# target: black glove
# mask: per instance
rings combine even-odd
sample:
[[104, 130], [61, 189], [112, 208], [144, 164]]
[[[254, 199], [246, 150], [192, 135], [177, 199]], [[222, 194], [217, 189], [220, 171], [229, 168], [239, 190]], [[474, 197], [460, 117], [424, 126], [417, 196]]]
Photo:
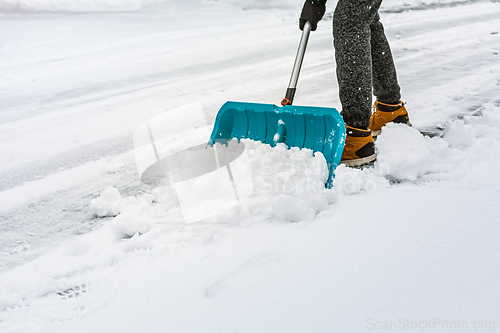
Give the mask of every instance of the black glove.
[[300, 30], [303, 30], [305, 24], [308, 20], [311, 24], [311, 31], [315, 31], [317, 27], [317, 23], [321, 20], [326, 10], [326, 0], [306, 0], [303, 7], [300, 18], [299, 22], [299, 26]]

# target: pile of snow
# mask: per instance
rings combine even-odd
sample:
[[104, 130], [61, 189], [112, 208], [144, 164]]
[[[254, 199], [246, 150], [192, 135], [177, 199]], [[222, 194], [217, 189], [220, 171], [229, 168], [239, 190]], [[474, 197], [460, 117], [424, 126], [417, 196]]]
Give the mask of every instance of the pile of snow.
[[378, 156], [376, 165], [378, 174], [392, 180], [424, 181], [435, 180], [447, 180], [463, 176], [468, 170], [468, 165], [477, 160], [488, 159], [489, 150], [496, 144], [499, 137], [500, 115], [500, 108], [492, 104], [484, 104], [479, 115], [468, 115], [463, 118], [450, 121], [445, 128], [443, 137], [425, 137], [416, 130], [400, 124], [390, 124], [386, 126], [377, 141]]
[[449, 143], [441, 138], [435, 137], [434, 138], [424, 137], [420, 132], [405, 125], [397, 124], [390, 124], [383, 130], [383, 134], [378, 138], [377, 143], [378, 157], [377, 164], [379, 174], [395, 180], [409, 180], [414, 181], [427, 175], [432, 175], [449, 172], [454, 169], [454, 165], [452, 156], [460, 156], [460, 153], [452, 154], [449, 148]]
[[[338, 193], [333, 189], [326, 189], [324, 185], [329, 175], [325, 159], [321, 153], [313, 154], [311, 150], [295, 148], [289, 149], [282, 143], [273, 148], [265, 144], [248, 140], [243, 140], [250, 159], [253, 178], [253, 194], [238, 207], [223, 214], [210, 218], [207, 222], [249, 224], [258, 221], [263, 221], [276, 219], [292, 222], [313, 220], [315, 216], [325, 210], [337, 200]], [[99, 197], [91, 201], [90, 208], [93, 214], [98, 217], [117, 216], [112, 223], [118, 234], [132, 236], [137, 233], [144, 233], [151, 229], [155, 223], [183, 223], [183, 214], [175, 188], [168, 186], [158, 186], [148, 193], [137, 196], [122, 198], [117, 189], [110, 187], [106, 188]]]
[[122, 197], [117, 189], [113, 187], [109, 186], [103, 191], [97, 199], [93, 199], [90, 204], [90, 208], [93, 214], [98, 217], [116, 216], [119, 212], [119, 205], [122, 199]]
[[[292, 222], [311, 221], [320, 214], [328, 210], [338, 201], [341, 196], [390, 188], [391, 183], [418, 182], [459, 179], [467, 173], [470, 163], [479, 158], [484, 159], [487, 155], [490, 147], [498, 142], [500, 122], [500, 108], [491, 104], [483, 106], [481, 115], [469, 116], [449, 122], [442, 137], [433, 137], [425, 136], [416, 129], [403, 124], [390, 124], [383, 128], [383, 132], [377, 139], [377, 160], [373, 167], [367, 167], [359, 169], [346, 167], [342, 165], [337, 168], [333, 189], [327, 189], [323, 186], [328, 178], [326, 161], [321, 153], [313, 153], [308, 149], [288, 148], [282, 143], [273, 148], [265, 144], [248, 140], [243, 140], [250, 158], [254, 188], [251, 196], [236, 208], [209, 219], [209, 222], [240, 224], [246, 225], [260, 221], [271, 221], [275, 220]], [[183, 223], [182, 210], [174, 188], [166, 186], [155, 187], [152, 192], [133, 197], [122, 198], [117, 189], [107, 188], [99, 197], [91, 202], [90, 207], [94, 215], [99, 217], [119, 215], [111, 223], [118, 235], [132, 236], [137, 233], [143, 233], [153, 229], [156, 223]]]

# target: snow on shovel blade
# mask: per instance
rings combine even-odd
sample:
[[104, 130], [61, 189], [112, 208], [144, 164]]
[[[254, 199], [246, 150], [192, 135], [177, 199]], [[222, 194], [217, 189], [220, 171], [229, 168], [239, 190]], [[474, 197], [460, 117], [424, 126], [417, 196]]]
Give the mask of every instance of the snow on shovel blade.
[[297, 106], [293, 105], [277, 106], [273, 104], [267, 104], [236, 102], [226, 102], [218, 112], [210, 139], [209, 146], [217, 142], [223, 143], [235, 138], [239, 140], [247, 138], [274, 146], [278, 143], [283, 143], [290, 147], [308, 148], [315, 152], [322, 152], [327, 162], [329, 170], [329, 178], [326, 185], [330, 189], [334, 176], [334, 170], [340, 163], [346, 135], [344, 122], [339, 112], [333, 108]]

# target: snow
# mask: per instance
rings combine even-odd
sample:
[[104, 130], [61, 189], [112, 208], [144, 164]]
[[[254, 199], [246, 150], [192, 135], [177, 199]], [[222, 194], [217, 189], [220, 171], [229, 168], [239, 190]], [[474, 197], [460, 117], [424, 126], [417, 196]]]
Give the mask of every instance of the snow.
[[[204, 2], [199, 0], [191, 0], [187, 1], [175, 0], [88, 0], [84, 1], [72, 0], [0, 0], [0, 12], [14, 13], [35, 12], [127, 12], [140, 10], [145, 7], [158, 5], [175, 6], [183, 6], [187, 3], [189, 7], [196, 6], [201, 6]], [[298, 8], [302, 5], [301, 0], [277, 0], [273, 1], [259, 0], [209, 0], [205, 2], [222, 3], [243, 9], [267, 9], [278, 8], [283, 9], [288, 8]]]
[[[253, 9], [300, 9], [303, 4], [303, 0], [276, 0], [272, 1], [264, 0], [191, 0], [187, 1], [175, 0], [65, 0], [0, 0], [0, 12], [11, 13], [56, 12], [82, 12], [86, 13], [93, 12], [125, 12], [136, 11], [148, 7], [161, 5], [172, 6], [176, 6], [188, 4], [188, 6], [200, 6], [207, 3], [226, 4], [237, 8], [246, 10]], [[385, 0], [382, 5], [382, 10], [399, 12], [411, 8], [415, 9], [430, 8], [460, 4], [468, 2], [467, 0], [433, 0], [429, 1], [415, 0]], [[329, 0], [328, 6], [334, 7], [336, 1]]]
[[[196, 144], [226, 100], [278, 103], [285, 91], [300, 34], [296, 22], [302, 1], [241, 1], [151, 2], [102, 0], [93, 2], [2, 0], [0, 10], [9, 12], [0, 16], [0, 106], [0, 331], [4, 332], [278, 332], [360, 332], [385, 322], [405, 323], [404, 330], [427, 320], [438, 330], [454, 331], [449, 324], [466, 323], [467, 327], [498, 322], [500, 231], [498, 220], [500, 138], [499, 51], [500, 4], [491, 2], [448, 5], [444, 2], [384, 2], [383, 23], [392, 46], [405, 101], [413, 127], [393, 123], [384, 128], [376, 143], [377, 162], [360, 170], [339, 165], [332, 190], [323, 187], [328, 175], [325, 159], [320, 153], [244, 140], [245, 152], [251, 167], [253, 191], [248, 199], [211, 217], [187, 225], [179, 192], [172, 186], [148, 186], [139, 180], [146, 166], [136, 165], [138, 139], [146, 137], [148, 121], [161, 119], [165, 125], [151, 131], [154, 137], [167, 130], [176, 140], [164, 142], [164, 152]], [[298, 105], [339, 107], [331, 34], [331, 16], [327, 16], [311, 36], [295, 100]], [[328, 2], [329, 14], [336, 3]]]
[[119, 211], [119, 206], [122, 198], [119, 192], [115, 187], [109, 186], [102, 192], [98, 198], [94, 199], [90, 202], [90, 208], [93, 214], [99, 217], [114, 216], [118, 215]]

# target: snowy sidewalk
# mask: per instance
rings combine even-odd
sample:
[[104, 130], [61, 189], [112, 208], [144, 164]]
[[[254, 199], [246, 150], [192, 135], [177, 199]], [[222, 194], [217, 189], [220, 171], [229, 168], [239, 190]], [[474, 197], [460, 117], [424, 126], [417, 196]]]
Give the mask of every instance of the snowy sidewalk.
[[[498, 224], [500, 181], [496, 168], [500, 161], [500, 95], [498, 91], [500, 67], [500, 3], [481, 3], [436, 9], [381, 14], [392, 47], [403, 92], [414, 128], [390, 124], [377, 141], [377, 164], [362, 170], [338, 167], [334, 188], [305, 193], [300, 187], [285, 187], [303, 180], [320, 185], [325, 175], [309, 171], [321, 169], [325, 160], [308, 152], [247, 142], [255, 180], [253, 197], [208, 223], [181, 225], [173, 223], [181, 214], [176, 194], [166, 187], [152, 189], [140, 183], [133, 157], [132, 134], [144, 120], [181, 105], [201, 101], [209, 124], [224, 101], [233, 100], [278, 103], [284, 93], [298, 38], [295, 10], [244, 10], [208, 3], [191, 11], [189, 19], [181, 20], [176, 10], [145, 10], [130, 13], [50, 14], [2, 16], [0, 41], [1, 63], [0, 164], [0, 331], [29, 332], [165, 332], [361, 332], [395, 322], [400, 330], [431, 321], [435, 330], [454, 331], [452, 325], [466, 325], [471, 332], [485, 323], [498, 331], [500, 285], [500, 228]], [[337, 97], [330, 21], [324, 20], [311, 38], [296, 99], [296, 104], [341, 107]], [[117, 217], [96, 218], [93, 213]]]

